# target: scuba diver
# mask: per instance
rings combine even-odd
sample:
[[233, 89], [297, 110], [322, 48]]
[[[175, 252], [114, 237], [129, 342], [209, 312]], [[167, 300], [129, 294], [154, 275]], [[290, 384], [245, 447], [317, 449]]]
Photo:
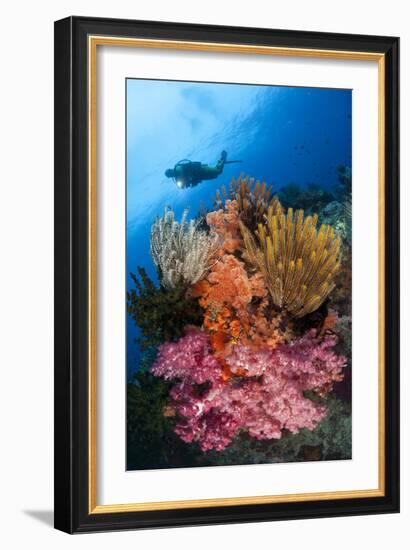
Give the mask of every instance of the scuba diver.
[[222, 151], [220, 158], [215, 166], [211, 166], [200, 162], [195, 162], [185, 159], [178, 162], [173, 169], [167, 169], [165, 172], [165, 176], [169, 178], [173, 178], [178, 188], [182, 189], [190, 187], [194, 187], [205, 180], [211, 180], [217, 178], [223, 171], [225, 164], [239, 163], [242, 162], [237, 160], [233, 161], [227, 161], [227, 151]]

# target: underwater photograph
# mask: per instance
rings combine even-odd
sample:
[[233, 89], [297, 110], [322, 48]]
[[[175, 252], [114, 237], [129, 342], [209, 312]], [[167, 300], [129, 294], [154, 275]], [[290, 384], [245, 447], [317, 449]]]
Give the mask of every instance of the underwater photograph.
[[352, 321], [352, 93], [350, 89], [338, 89], [136, 79], [126, 79], [126, 308], [127, 470], [138, 470], [340, 460], [352, 458], [352, 372], [351, 349]]

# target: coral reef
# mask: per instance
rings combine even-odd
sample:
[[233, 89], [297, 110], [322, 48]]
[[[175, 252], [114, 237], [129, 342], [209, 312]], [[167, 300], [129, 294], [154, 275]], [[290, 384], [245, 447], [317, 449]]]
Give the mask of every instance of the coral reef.
[[242, 238], [239, 226], [239, 220], [240, 222], [237, 200], [226, 200], [224, 208], [218, 210], [207, 214], [206, 219], [208, 225], [214, 233], [220, 237], [220, 242], [221, 248], [219, 252], [233, 252], [242, 246]]
[[340, 316], [351, 316], [352, 281], [352, 274], [350, 261], [351, 253], [351, 248], [346, 246], [342, 256], [339, 270], [335, 279], [335, 288], [330, 297], [330, 303], [331, 307], [337, 310]]
[[333, 201], [325, 206], [321, 212], [320, 219], [322, 223], [332, 225], [334, 228], [336, 233], [345, 241], [348, 246], [351, 246], [352, 232], [352, 204], [351, 199], [347, 198], [343, 201], [345, 202]]
[[268, 297], [268, 291], [261, 273], [249, 273], [240, 257], [243, 245], [240, 229], [239, 213], [236, 200], [227, 199], [224, 208], [208, 214], [207, 221], [212, 230], [221, 237], [221, 247], [218, 253], [219, 260], [212, 265], [206, 277], [191, 287], [190, 295], [199, 299], [199, 303], [204, 310], [204, 320], [203, 327], [210, 333], [213, 350], [221, 356], [231, 353], [233, 345], [244, 344], [255, 347], [262, 346], [274, 347], [283, 340], [284, 336], [279, 330], [280, 314], [272, 315]]
[[309, 390], [323, 396], [331, 391], [333, 383], [341, 380], [346, 357], [336, 355], [332, 350], [337, 340], [329, 335], [320, 341], [311, 333], [290, 344], [281, 345], [274, 350], [253, 351], [245, 346], [236, 346], [233, 353], [225, 359], [235, 377], [225, 380], [222, 365], [212, 353], [208, 335], [201, 331], [188, 334], [177, 342], [160, 345], [157, 359], [151, 370], [152, 374], [176, 382], [170, 392], [171, 401], [167, 409], [178, 418], [174, 431], [186, 442], [197, 441], [203, 451], [211, 449], [221, 450], [226, 447], [240, 430], [246, 431], [250, 437], [258, 439], [280, 439], [284, 429], [296, 434], [301, 428], [314, 429], [326, 413], [327, 408], [304, 396]]
[[351, 196], [344, 201], [343, 206], [343, 215], [345, 227], [345, 232], [344, 236], [350, 246], [352, 242], [352, 200]]
[[131, 273], [136, 288], [127, 292], [127, 311], [141, 331], [140, 345], [143, 350], [169, 340], [174, 340], [184, 334], [184, 327], [188, 324], [201, 325], [203, 320], [203, 312], [196, 299], [186, 297], [184, 287], [167, 290], [161, 287], [157, 288], [142, 268], [138, 268], [139, 277]]
[[[156, 460], [154, 453], [152, 442], [153, 438], [161, 439], [168, 430], [168, 423], [163, 414], [163, 408], [166, 402], [170, 385], [148, 373], [140, 373], [135, 374], [132, 382], [127, 385], [127, 433], [128, 445], [133, 447], [138, 455], [133, 457], [132, 461], [137, 463], [139, 467]], [[149, 414], [144, 413], [149, 410]]]
[[199, 465], [206, 464], [211, 460], [213, 464], [220, 465], [254, 464], [296, 462], [318, 460], [344, 460], [352, 458], [351, 449], [352, 428], [351, 423], [351, 408], [344, 402], [332, 396], [322, 401], [328, 411], [326, 415], [312, 431], [306, 428], [300, 429], [298, 433], [294, 434], [285, 431], [280, 439], [258, 440], [249, 437], [245, 432], [239, 433], [227, 447], [220, 451], [208, 451], [199, 461]]
[[202, 455], [197, 447], [186, 445], [175, 432], [169, 418], [163, 414], [168, 400], [170, 385], [162, 379], [155, 377], [151, 374], [138, 372], [134, 375], [134, 379], [127, 384], [127, 469], [145, 469], [179, 467], [182, 461], [186, 466], [193, 466], [198, 465], [198, 458]]
[[228, 192], [224, 186], [216, 193], [215, 204], [219, 209], [223, 203], [223, 198], [235, 200], [237, 205], [239, 216], [242, 222], [251, 229], [256, 229], [258, 224], [262, 222], [265, 214], [270, 206], [276, 207], [277, 200], [272, 191], [272, 186], [267, 186], [266, 182], [255, 181], [255, 179], [248, 176], [240, 175], [238, 179], [232, 178]]
[[318, 215], [304, 217], [302, 210], [297, 210], [294, 216], [292, 208], [288, 209], [287, 216], [279, 209], [275, 210], [269, 206], [265, 224], [258, 224], [257, 241], [250, 231], [241, 223], [241, 229], [249, 261], [262, 272], [273, 301], [278, 307], [287, 311], [295, 317], [301, 317], [315, 310], [323, 303], [334, 287], [334, 278], [340, 267], [339, 261], [341, 240], [334, 233], [334, 229], [330, 226], [322, 225], [318, 232], [316, 228]]
[[214, 351], [222, 355], [228, 355], [236, 344], [244, 344], [254, 347], [274, 347], [284, 340], [284, 335], [279, 329], [280, 315], [271, 316], [269, 311], [268, 292], [263, 277], [259, 272], [248, 276], [244, 263], [231, 254], [225, 254], [212, 268], [207, 278], [194, 285], [191, 292], [193, 297], [199, 297], [199, 303], [204, 310], [204, 327], [211, 335], [211, 343]]
[[279, 189], [278, 194], [278, 198], [284, 208], [290, 208], [288, 207], [298, 208], [301, 201], [301, 197], [303, 192], [299, 185], [293, 182], [289, 182], [289, 183]]
[[207, 211], [203, 205], [197, 218], [189, 221], [185, 210], [180, 222], [175, 221], [173, 211], [167, 208], [163, 217], [155, 220], [151, 229], [151, 255], [158, 272], [159, 288], [140, 267], [137, 275], [131, 275], [136, 287], [128, 292], [128, 312], [140, 330], [139, 371], [128, 385], [127, 408], [128, 465], [132, 468], [195, 466], [351, 458], [351, 452], [351, 201], [348, 189], [351, 174], [347, 168], [339, 169], [339, 181], [344, 190], [340, 198], [314, 185], [303, 190], [292, 184], [280, 190], [283, 205], [267, 185], [246, 176], [232, 179], [228, 190], [223, 188], [216, 198], [214, 211]]
[[188, 210], [184, 211], [181, 222], [175, 221], [173, 210], [166, 208], [163, 217], [156, 220], [151, 229], [151, 255], [158, 270], [161, 283], [166, 289], [173, 289], [179, 286], [188, 286], [200, 280], [206, 272], [218, 246], [218, 237], [214, 234], [209, 234], [200, 230], [194, 220], [187, 221]]
[[337, 173], [339, 184], [339, 191], [343, 197], [347, 196], [351, 197], [352, 191], [352, 174], [351, 167], [343, 165], [339, 165], [337, 169]]
[[309, 184], [306, 189], [301, 189], [296, 183], [290, 183], [278, 190], [278, 198], [285, 209], [292, 207], [294, 209], [302, 209], [307, 214], [314, 214], [315, 212], [319, 212], [335, 199], [332, 193], [322, 188], [318, 185], [313, 183]]

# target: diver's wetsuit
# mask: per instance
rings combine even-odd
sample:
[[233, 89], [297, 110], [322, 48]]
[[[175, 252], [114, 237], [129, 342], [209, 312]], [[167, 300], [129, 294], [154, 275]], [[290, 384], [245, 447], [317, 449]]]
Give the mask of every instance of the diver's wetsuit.
[[176, 164], [173, 170], [168, 169], [165, 173], [166, 176], [174, 178], [178, 186], [182, 188], [190, 187], [194, 187], [204, 180], [211, 180], [217, 178], [222, 173], [227, 156], [227, 152], [223, 151], [220, 158], [215, 166], [211, 166], [200, 162], [195, 162], [188, 160], [182, 160]]

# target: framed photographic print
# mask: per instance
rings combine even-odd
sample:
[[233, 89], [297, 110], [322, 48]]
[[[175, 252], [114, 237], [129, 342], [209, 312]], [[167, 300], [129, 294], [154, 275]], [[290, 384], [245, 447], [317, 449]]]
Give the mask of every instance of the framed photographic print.
[[123, 529], [259, 521], [395, 512], [399, 510], [399, 211], [398, 38], [71, 17], [55, 23], [55, 527], [69, 533]]

